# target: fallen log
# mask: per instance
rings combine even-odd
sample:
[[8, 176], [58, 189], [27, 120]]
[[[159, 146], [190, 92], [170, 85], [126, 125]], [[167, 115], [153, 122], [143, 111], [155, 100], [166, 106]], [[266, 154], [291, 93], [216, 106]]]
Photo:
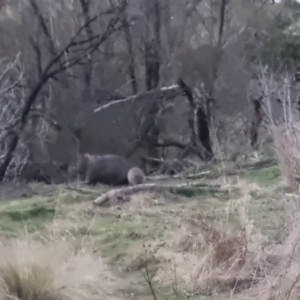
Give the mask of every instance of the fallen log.
[[267, 168], [278, 164], [277, 160], [275, 159], [267, 159], [265, 160], [264, 160], [252, 163], [238, 164], [237, 163], [237, 167], [238, 169], [255, 170], [265, 168]]
[[166, 185], [153, 183], [149, 183], [126, 187], [110, 190], [94, 200], [92, 204], [100, 206], [104, 204], [110, 200], [110, 199], [115, 198], [121, 195], [123, 196], [132, 194], [143, 191], [155, 191], [168, 190], [172, 192], [180, 190], [193, 190], [201, 188], [211, 188], [207, 191], [216, 192], [221, 192], [221, 185], [210, 185], [198, 182], [194, 182], [192, 183], [188, 183], [176, 185]]
[[193, 174], [182, 174], [170, 175], [152, 176], [147, 177], [148, 180], [162, 180], [175, 179], [179, 179], [183, 178], [188, 179], [198, 179], [204, 177], [212, 172], [210, 171], [205, 171], [201, 172]]

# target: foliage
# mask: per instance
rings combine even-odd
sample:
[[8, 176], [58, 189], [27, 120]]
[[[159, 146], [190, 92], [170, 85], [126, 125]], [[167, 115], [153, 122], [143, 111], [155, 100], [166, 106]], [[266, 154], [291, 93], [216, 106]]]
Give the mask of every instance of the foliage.
[[255, 34], [255, 39], [251, 41], [251, 43], [247, 45], [247, 50], [251, 53], [250, 55], [253, 61], [257, 62], [259, 61], [270, 66], [273, 71], [290, 71], [294, 72], [300, 61], [300, 40], [297, 28], [298, 28], [298, 23], [300, 12], [300, 3], [292, 3], [283, 5], [283, 8], [272, 17], [268, 26], [261, 32]]

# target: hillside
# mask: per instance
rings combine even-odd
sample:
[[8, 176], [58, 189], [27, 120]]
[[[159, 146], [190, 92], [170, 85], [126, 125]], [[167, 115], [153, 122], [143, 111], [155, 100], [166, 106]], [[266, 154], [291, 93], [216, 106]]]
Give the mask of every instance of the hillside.
[[[257, 256], [270, 255], [269, 251], [284, 240], [287, 230], [285, 204], [287, 191], [277, 165], [256, 170], [240, 170], [237, 175], [227, 176], [221, 169], [215, 179], [206, 178], [202, 181], [222, 185], [219, 190], [202, 190], [174, 193], [156, 193], [144, 192], [131, 196], [130, 202], [95, 208], [91, 202], [102, 192], [101, 185], [94, 188], [85, 187], [67, 188], [63, 186], [43, 186], [39, 184], [30, 184], [26, 192], [20, 194], [13, 200], [2, 200], [0, 206], [0, 225], [3, 245], [14, 241], [16, 255], [23, 253], [17, 258], [19, 263], [27, 263], [32, 259], [42, 266], [50, 263], [50, 267], [61, 268], [49, 259], [51, 250], [56, 251], [66, 246], [70, 247], [69, 257], [80, 255], [73, 262], [74, 272], [90, 274], [97, 285], [88, 289], [87, 298], [101, 294], [103, 299], [192, 299], [202, 299], [199, 295], [221, 300], [232, 291], [234, 298], [248, 295], [259, 281], [264, 280], [263, 275], [251, 273], [262, 263]], [[87, 263], [93, 256], [98, 262], [100, 267], [95, 274], [93, 270], [95, 263], [91, 265]], [[17, 187], [6, 192], [6, 197], [16, 197], [12, 193], [17, 191]], [[13, 246], [2, 246], [0, 252], [6, 249]], [[172, 180], [173, 185], [183, 180]], [[265, 271], [270, 271], [271, 267], [265, 266]], [[236, 169], [230, 166], [231, 174]], [[35, 253], [43, 253], [42, 258]], [[150, 292], [152, 287], [156, 296]]]

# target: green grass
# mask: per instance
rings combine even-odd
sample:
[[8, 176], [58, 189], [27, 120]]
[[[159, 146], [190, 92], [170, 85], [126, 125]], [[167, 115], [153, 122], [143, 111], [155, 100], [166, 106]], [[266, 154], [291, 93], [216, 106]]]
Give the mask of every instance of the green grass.
[[[241, 223], [237, 211], [226, 214], [226, 205], [230, 199], [238, 199], [243, 196], [243, 191], [236, 188], [229, 191], [215, 191], [207, 189], [193, 190], [180, 190], [176, 192], [178, 200], [162, 202], [144, 211], [138, 210], [128, 211], [101, 207], [95, 215], [87, 214], [84, 209], [85, 205], [90, 203], [99, 194], [105, 190], [96, 187], [91, 193], [81, 193], [61, 188], [59, 192], [50, 193], [45, 196], [35, 196], [27, 200], [21, 199], [0, 202], [0, 228], [3, 236], [15, 237], [24, 234], [24, 229], [30, 233], [49, 234], [54, 220], [65, 223], [66, 228], [62, 227], [61, 232], [56, 233], [66, 237], [70, 237], [82, 246], [89, 246], [106, 260], [117, 275], [129, 281], [139, 290], [134, 292], [133, 299], [149, 298], [149, 291], [143, 282], [137, 266], [132, 260], [144, 243], [154, 244], [167, 241], [178, 229], [183, 220], [194, 215], [201, 214], [213, 221], [222, 221], [234, 231], [240, 229]], [[249, 182], [254, 182], [261, 186], [262, 190], [254, 190], [250, 192], [251, 200], [249, 211], [249, 217], [254, 220], [255, 227], [274, 240], [274, 235], [284, 224], [282, 195], [286, 191], [277, 185], [281, 177], [278, 167], [271, 167], [265, 169], [248, 171], [239, 177]], [[164, 295], [169, 299], [173, 299], [172, 288], [159, 285], [159, 295]], [[119, 290], [115, 293], [123, 294]]]
[[116, 264], [130, 253], [130, 249], [134, 249], [136, 245], [140, 245], [145, 242], [163, 239], [165, 231], [169, 230], [172, 226], [171, 218], [168, 215], [154, 214], [149, 215], [144, 215], [136, 216], [132, 215], [120, 217], [113, 216], [109, 217], [102, 217], [96, 218], [93, 228], [97, 247], [104, 257], [107, 257], [112, 264]]
[[280, 170], [279, 170], [278, 166], [273, 166], [268, 168], [257, 170], [253, 170], [246, 172], [246, 173], [243, 177], [249, 181], [257, 183], [262, 186], [269, 186], [273, 185], [278, 181], [281, 176]]

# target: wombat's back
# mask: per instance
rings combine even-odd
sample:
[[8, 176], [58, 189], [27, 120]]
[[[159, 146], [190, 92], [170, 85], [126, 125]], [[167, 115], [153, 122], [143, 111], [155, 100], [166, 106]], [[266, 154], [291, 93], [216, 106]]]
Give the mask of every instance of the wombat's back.
[[122, 157], [114, 154], [107, 155], [100, 156], [94, 155], [86, 155], [87, 160], [86, 175], [86, 179], [88, 184], [102, 183], [108, 185], [119, 185], [128, 184], [128, 180], [127, 177], [128, 171], [132, 168], [132, 164], [128, 161]]

